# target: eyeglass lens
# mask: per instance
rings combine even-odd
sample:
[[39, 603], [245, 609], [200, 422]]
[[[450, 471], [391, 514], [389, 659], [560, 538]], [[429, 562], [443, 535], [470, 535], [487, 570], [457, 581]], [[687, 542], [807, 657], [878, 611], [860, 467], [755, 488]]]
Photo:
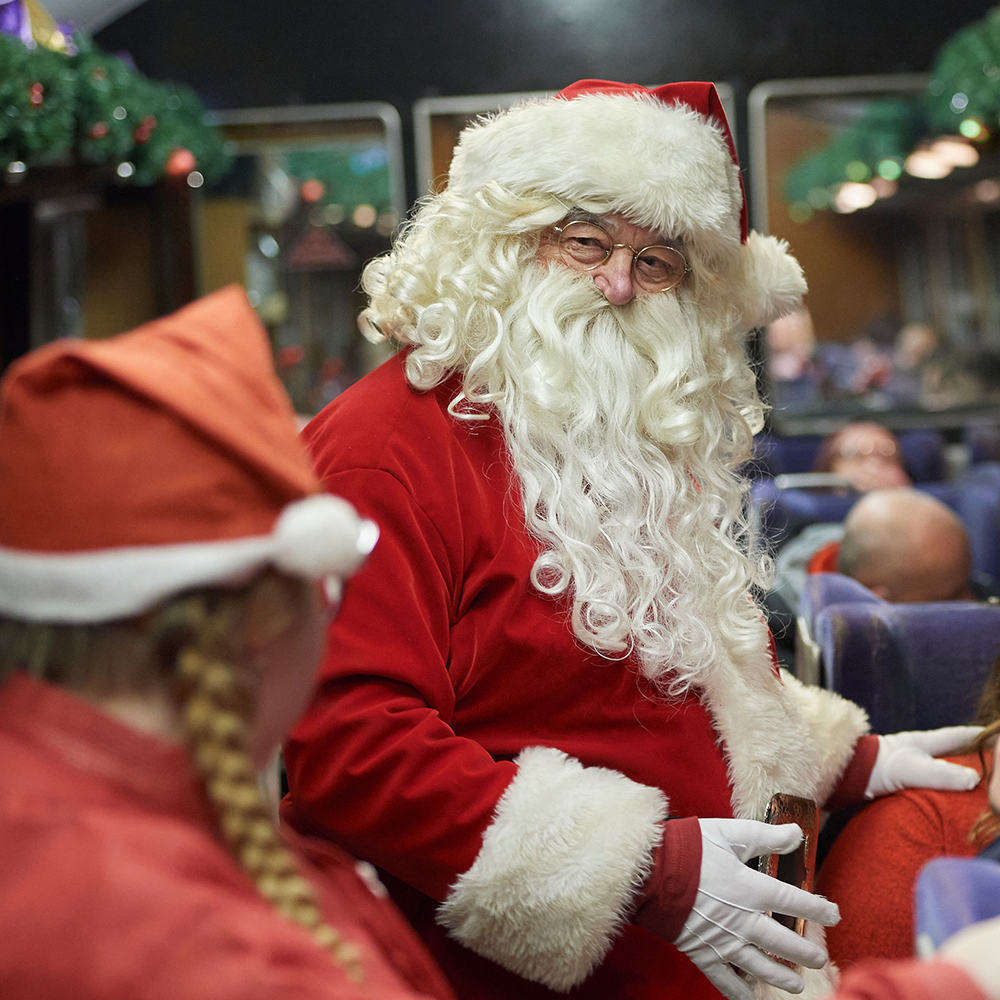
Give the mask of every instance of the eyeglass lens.
[[[679, 284], [687, 270], [686, 260], [678, 250], [664, 246], [652, 246], [639, 249], [624, 245], [633, 252], [633, 272], [637, 283], [647, 291], [665, 291]], [[598, 225], [581, 221], [572, 221], [559, 228], [559, 250], [565, 256], [578, 263], [586, 270], [598, 267], [608, 259], [615, 246], [611, 236]]]
[[837, 457], [848, 460], [876, 457], [885, 458], [897, 458], [899, 454], [899, 448], [891, 441], [866, 441], [861, 443], [844, 447], [839, 450]]

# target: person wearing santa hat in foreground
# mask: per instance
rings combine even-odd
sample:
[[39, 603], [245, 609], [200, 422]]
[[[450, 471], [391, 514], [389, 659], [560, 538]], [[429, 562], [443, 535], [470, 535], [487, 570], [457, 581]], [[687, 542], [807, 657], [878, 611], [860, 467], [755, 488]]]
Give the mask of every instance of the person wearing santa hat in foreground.
[[[969, 738], [969, 732], [874, 737], [861, 708], [776, 671], [753, 588], [767, 585], [767, 568], [748, 521], [747, 484], [739, 475], [764, 411], [743, 349], [747, 332], [798, 306], [806, 287], [800, 269], [780, 241], [748, 232], [740, 171], [717, 91], [708, 82], [646, 87], [584, 80], [551, 99], [530, 101], [466, 128], [457, 146], [445, 191], [423, 202], [388, 256], [367, 266], [362, 330], [400, 343], [400, 353], [333, 401], [303, 432], [325, 485], [379, 523], [382, 533], [367, 572], [346, 595], [313, 703], [284, 749], [290, 789], [282, 814], [298, 830], [321, 834], [375, 863], [462, 997], [531, 999], [571, 990], [577, 998], [768, 996], [787, 990], [817, 997], [832, 986], [822, 929], [839, 918], [832, 903], [746, 867], [757, 855], [795, 851], [803, 838], [798, 826], [762, 823], [772, 795], [795, 795], [827, 809], [907, 784], [972, 786], [975, 773], [931, 758]], [[770, 918], [771, 910], [806, 920], [803, 937]]]
[[130, 333], [105, 341], [61, 340], [15, 362], [4, 379], [0, 401], [0, 975], [3, 1000], [71, 997], [77, 1000], [272, 998], [446, 1000], [454, 996], [402, 917], [358, 875], [354, 861], [328, 844], [301, 842], [294, 853], [279, 835], [256, 779], [307, 699], [341, 582], [360, 567], [378, 534], [347, 502], [321, 492], [297, 435], [294, 413], [273, 371], [266, 334], [240, 288], [231, 287]]

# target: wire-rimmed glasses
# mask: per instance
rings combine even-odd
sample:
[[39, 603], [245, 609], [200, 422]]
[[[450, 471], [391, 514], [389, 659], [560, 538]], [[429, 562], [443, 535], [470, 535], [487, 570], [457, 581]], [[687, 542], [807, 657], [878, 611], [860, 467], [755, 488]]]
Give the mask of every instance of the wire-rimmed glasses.
[[593, 270], [607, 261], [615, 249], [624, 248], [632, 253], [632, 273], [639, 288], [649, 293], [665, 292], [678, 286], [691, 270], [683, 254], [673, 247], [657, 245], [637, 249], [628, 244], [615, 243], [610, 235], [600, 226], [591, 222], [575, 220], [553, 228], [558, 237], [558, 251], [565, 261], [584, 270]]

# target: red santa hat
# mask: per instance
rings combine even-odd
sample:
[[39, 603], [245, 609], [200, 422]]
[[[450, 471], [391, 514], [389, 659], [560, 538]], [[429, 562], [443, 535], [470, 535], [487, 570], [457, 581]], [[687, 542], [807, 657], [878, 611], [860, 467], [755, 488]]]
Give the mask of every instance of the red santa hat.
[[554, 195], [567, 205], [587, 208], [589, 203], [610, 207], [640, 225], [680, 239], [716, 274], [734, 281], [730, 294], [749, 327], [763, 323], [797, 307], [806, 289], [801, 270], [783, 242], [748, 231], [746, 199], [732, 136], [718, 92], [711, 82], [672, 83], [650, 90], [639, 85], [586, 79], [564, 89], [554, 99], [534, 100], [474, 123], [462, 132], [449, 173], [449, 190], [468, 195], [492, 182], [521, 195]]
[[322, 493], [298, 437], [294, 412], [273, 370], [267, 335], [240, 287], [232, 286], [129, 333], [105, 340], [62, 340], [34, 352], [11, 365], [0, 391], [0, 613], [27, 620], [59, 622], [98, 622], [136, 615], [184, 589], [209, 585], [239, 585], [267, 565], [304, 578], [347, 577], [358, 567], [378, 536], [374, 524], [362, 520], [346, 501]]

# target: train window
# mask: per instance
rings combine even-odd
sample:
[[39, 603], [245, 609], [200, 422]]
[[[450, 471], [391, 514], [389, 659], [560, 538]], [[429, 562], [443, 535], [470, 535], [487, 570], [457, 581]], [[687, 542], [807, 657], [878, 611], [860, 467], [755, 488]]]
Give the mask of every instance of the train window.
[[361, 308], [358, 287], [361, 270], [368, 260], [386, 251], [406, 206], [400, 119], [392, 105], [375, 102], [214, 112], [210, 117], [221, 129], [233, 160], [226, 176], [199, 191], [196, 206], [201, 291], [206, 293], [234, 281], [243, 284], [272, 338], [278, 370], [298, 412], [310, 416], [384, 357], [357, 333], [356, 317]]

